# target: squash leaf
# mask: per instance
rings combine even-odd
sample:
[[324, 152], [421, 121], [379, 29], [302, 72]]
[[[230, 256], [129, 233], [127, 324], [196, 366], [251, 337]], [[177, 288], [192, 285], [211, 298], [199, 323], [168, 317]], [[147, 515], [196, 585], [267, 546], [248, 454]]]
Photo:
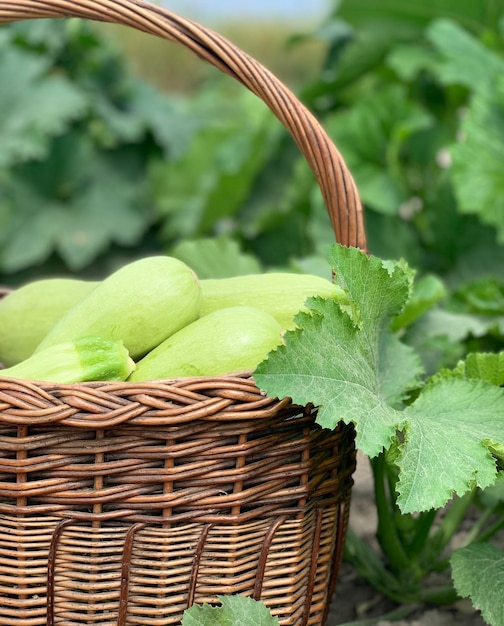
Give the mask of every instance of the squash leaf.
[[194, 270], [199, 278], [220, 278], [260, 273], [262, 269], [258, 260], [253, 256], [242, 252], [237, 241], [225, 235], [213, 238], [205, 238], [179, 242], [171, 251], [171, 255], [183, 261]]
[[486, 444], [487, 440], [503, 441], [504, 425], [504, 391], [492, 384], [477, 380], [460, 380], [454, 379], [427, 386], [414, 403], [403, 411], [405, 420], [403, 429], [405, 441], [400, 447], [400, 455], [396, 462], [400, 470], [397, 488], [399, 493], [398, 502], [401, 511], [408, 513], [444, 506], [455, 492], [461, 496], [476, 485], [483, 489], [494, 483], [497, 476], [496, 464]]
[[470, 597], [473, 604], [480, 611], [486, 623], [492, 626], [504, 626], [504, 603], [497, 600], [503, 597], [504, 585], [504, 553], [488, 543], [476, 543], [457, 550], [451, 555], [452, 576], [457, 593], [463, 597]]
[[[334, 428], [340, 420], [355, 423], [357, 448], [372, 458], [393, 444], [399, 447], [396, 462], [399, 472], [398, 505], [404, 514], [444, 506], [454, 493], [462, 495], [477, 485], [484, 489], [496, 480], [497, 468], [490, 447], [504, 441], [504, 389], [479, 378], [447, 378], [428, 385], [422, 390], [422, 369], [415, 351], [402, 343], [390, 329], [393, 318], [402, 312], [411, 292], [412, 272], [403, 262], [385, 262], [356, 250], [335, 246], [332, 254], [335, 282], [346, 290], [351, 307], [320, 299], [309, 300], [310, 314], [301, 314], [296, 317], [299, 328], [285, 335], [285, 345], [272, 352], [254, 372], [256, 383], [271, 396], [291, 397], [296, 404], [313, 403], [318, 409], [318, 421], [323, 427]], [[418, 395], [413, 402], [410, 396], [412, 390]]]
[[253, 374], [258, 385], [274, 396], [288, 396], [301, 404], [313, 402], [319, 407], [318, 421], [323, 427], [334, 428], [339, 421], [354, 422], [357, 427], [357, 444], [370, 458], [376, 455], [384, 448], [388, 448], [396, 429], [402, 422], [402, 415], [395, 407], [401, 402], [407, 390], [417, 385], [422, 369], [416, 356], [410, 348], [401, 343], [389, 329], [391, 319], [401, 312], [410, 294], [413, 272], [399, 264], [388, 268], [376, 257], [367, 257], [358, 250], [335, 245], [332, 249], [332, 264], [336, 272], [336, 281], [347, 293], [353, 305], [351, 310], [342, 310], [335, 301], [315, 298], [309, 300], [310, 314], [302, 313], [295, 317], [300, 329], [285, 333], [285, 346], [280, 346]]
[[2, 139], [2, 146], [0, 152], [0, 167], [6, 167], [32, 159], [41, 159], [46, 155], [49, 149], [51, 138], [64, 132], [73, 121], [81, 118], [85, 113], [87, 102], [82, 93], [68, 80], [61, 76], [48, 74], [48, 60], [31, 53], [12, 47], [0, 40], [0, 84], [7, 86], [0, 91], [0, 135]]
[[[450, 148], [453, 161], [453, 176], [454, 188], [461, 212], [477, 214], [482, 222], [496, 228], [498, 241], [504, 243], [504, 179], [501, 165], [504, 159], [504, 80], [501, 76], [486, 89], [475, 93], [465, 118], [462, 123], [462, 140]], [[493, 129], [490, 134], [488, 129]]]
[[16, 271], [44, 261], [56, 250], [71, 270], [80, 270], [106, 250], [111, 240], [127, 246], [137, 242], [148, 225], [144, 202], [145, 194], [144, 182], [139, 178], [139, 170], [128, 157], [128, 153], [117, 152], [112, 155], [115, 162], [122, 162], [122, 169], [116, 168], [106, 153], [97, 151], [87, 138], [78, 133], [68, 133], [54, 142], [50, 155], [43, 163], [30, 162], [17, 169], [5, 189], [14, 208], [0, 237], [2, 244], [0, 262], [5, 271]]
[[278, 626], [279, 623], [277, 618], [272, 616], [269, 610], [262, 602], [254, 600], [252, 598], [240, 595], [218, 596], [221, 606], [213, 606], [208, 604], [194, 605], [185, 611], [182, 621], [182, 626]]
[[441, 61], [436, 67], [436, 73], [439, 79], [445, 84], [458, 84], [466, 86], [474, 91], [478, 91], [492, 83], [495, 78], [501, 74], [504, 69], [504, 62], [500, 56], [481, 43], [475, 36], [453, 21], [448, 19], [437, 19], [426, 31], [427, 38], [441, 55]]

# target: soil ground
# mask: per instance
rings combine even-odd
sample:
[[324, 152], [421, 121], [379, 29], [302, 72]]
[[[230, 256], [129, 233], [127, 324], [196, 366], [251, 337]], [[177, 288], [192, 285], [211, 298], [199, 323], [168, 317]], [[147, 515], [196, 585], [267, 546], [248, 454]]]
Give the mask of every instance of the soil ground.
[[[404, 618], [393, 622], [381, 617], [398, 608], [396, 604], [381, 595], [364, 580], [350, 564], [344, 562], [341, 569], [335, 593], [332, 600], [327, 626], [339, 626], [362, 620], [371, 620], [365, 625], [388, 626], [486, 626], [484, 621], [468, 600], [461, 600], [452, 605], [440, 607], [424, 606], [417, 608]], [[374, 509], [372, 477], [367, 459], [359, 455], [353, 491], [350, 518], [350, 526], [356, 534], [372, 542], [375, 534], [376, 524], [376, 517]]]

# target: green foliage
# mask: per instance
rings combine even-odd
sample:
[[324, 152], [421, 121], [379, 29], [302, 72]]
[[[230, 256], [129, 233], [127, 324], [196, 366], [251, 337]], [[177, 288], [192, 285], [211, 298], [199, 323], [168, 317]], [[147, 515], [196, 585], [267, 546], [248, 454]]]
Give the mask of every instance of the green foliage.
[[336, 281], [346, 292], [352, 304], [350, 308], [330, 300], [312, 299], [309, 304], [310, 314], [299, 314], [296, 320], [304, 329], [288, 332], [285, 336], [285, 346], [272, 353], [269, 358], [255, 373], [257, 383], [275, 397], [290, 396], [296, 403], [305, 404], [313, 401], [319, 408], [318, 421], [323, 427], [334, 428], [340, 419], [348, 423], [352, 421], [357, 425], [357, 446], [368, 455], [374, 456], [390, 444], [391, 438], [402, 419], [395, 407], [400, 403], [408, 389], [417, 386], [421, 366], [407, 346], [400, 344], [388, 328], [393, 317], [402, 310], [408, 297], [413, 273], [397, 265], [390, 273], [378, 258], [369, 258], [357, 250], [338, 247], [333, 250], [332, 266], [336, 273]]
[[172, 254], [192, 268], [200, 279], [211, 278], [220, 278], [259, 273], [261, 269], [259, 262], [254, 256], [245, 254], [240, 250], [237, 242], [226, 236], [182, 241], [172, 249]]
[[[504, 345], [502, 314], [498, 304], [502, 281], [503, 248], [501, 242], [504, 219], [501, 166], [504, 136], [500, 130], [504, 120], [501, 92], [504, 42], [497, 26], [504, 13], [492, 2], [472, 3], [419, 1], [410, 7], [359, 0], [355, 3], [343, 2], [333, 16], [333, 24], [347, 24], [347, 28], [334, 28], [324, 77], [302, 92], [321, 117], [355, 176], [366, 210], [368, 241], [371, 252], [383, 258], [403, 257], [422, 274], [434, 276], [439, 288], [432, 307], [425, 301], [424, 313], [415, 320], [396, 318], [395, 326], [405, 325], [406, 342], [417, 350], [429, 374], [444, 366], [452, 366], [470, 350], [500, 350]], [[488, 302], [485, 309], [476, 306], [477, 292]]]
[[409, 197], [401, 176], [400, 160], [403, 156], [404, 145], [412, 135], [430, 126], [431, 122], [429, 114], [416, 103], [408, 101], [406, 89], [403, 85], [388, 85], [385, 89], [357, 102], [350, 108], [329, 116], [326, 122], [326, 128], [343, 154], [346, 162], [356, 180], [362, 200], [368, 207], [387, 215], [397, 215], [401, 206]]
[[396, 330], [410, 326], [432, 308], [447, 296], [447, 291], [445, 286], [438, 276], [427, 274], [414, 282], [413, 286], [413, 290], [401, 313], [395, 317], [392, 324], [392, 328]]
[[504, 352], [498, 353], [470, 353], [464, 361], [460, 361], [454, 369], [450, 370], [440, 370], [435, 376], [431, 377], [429, 382], [433, 382], [448, 378], [469, 379], [476, 379], [483, 380], [497, 386], [504, 386]]
[[408, 32], [408, 27], [412, 32], [420, 31], [432, 20], [438, 17], [448, 16], [464, 25], [465, 27], [478, 28], [485, 26], [490, 28], [494, 27], [501, 12], [500, 5], [492, 0], [482, 0], [476, 3], [471, 0], [423, 0], [408, 4], [398, 3], [393, 0], [352, 0], [344, 3], [342, 7], [336, 13], [352, 23], [362, 27], [372, 27], [379, 23], [386, 25], [392, 32], [401, 33]]
[[[156, 219], [146, 175], [147, 164], [163, 155], [179, 154], [198, 123], [185, 109], [128, 73], [123, 60], [88, 23], [77, 20], [41, 20], [10, 25], [2, 29], [0, 41], [0, 80], [10, 88], [2, 91], [0, 106], [3, 143], [0, 152], [0, 219], [3, 226], [0, 237], [0, 272], [13, 273], [25, 270], [47, 274], [57, 258], [67, 273], [83, 272], [96, 259], [110, 251], [113, 244], [128, 248], [139, 245]], [[171, 137], [167, 131], [167, 126], [174, 129]]]
[[[444, 506], [453, 494], [463, 495], [475, 485], [483, 489], [496, 481], [496, 464], [484, 445], [485, 439], [500, 440], [503, 431], [504, 393], [490, 383], [453, 380], [427, 386], [416, 401], [404, 411], [406, 421], [404, 425], [405, 442], [401, 447], [401, 455], [396, 460], [401, 472], [397, 488], [399, 493], [398, 504], [401, 510], [408, 513]], [[418, 471], [423, 468], [424, 476]]]
[[278, 348], [254, 373], [259, 385], [274, 397], [291, 397], [298, 404], [314, 403], [319, 409], [317, 420], [323, 427], [334, 428], [340, 420], [355, 423], [358, 448], [371, 458], [394, 445], [396, 449], [394, 464], [398, 467], [397, 504], [404, 514], [444, 507], [453, 494], [464, 495], [476, 485], [483, 489], [496, 480], [496, 464], [483, 444], [486, 439], [504, 444], [504, 392], [495, 383], [500, 383], [503, 353], [495, 358], [470, 358], [465, 366], [467, 376], [442, 378], [426, 386], [411, 403], [408, 396], [413, 389], [421, 388], [419, 359], [411, 348], [402, 343], [390, 329], [392, 318], [403, 310], [411, 289], [412, 272], [402, 264], [385, 264], [377, 258], [366, 256], [356, 250], [339, 246], [334, 248], [331, 261], [336, 283], [345, 289], [351, 304], [342, 306], [330, 300], [312, 299], [309, 314], [300, 314], [296, 319], [300, 328], [285, 335], [285, 345]]
[[431, 64], [431, 68], [443, 85], [463, 85], [477, 93], [481, 90], [487, 88], [502, 72], [504, 61], [498, 54], [486, 47], [473, 35], [466, 31], [451, 20], [445, 19], [437, 19], [426, 30], [426, 37], [433, 45], [435, 50], [439, 53], [439, 57], [434, 57], [437, 61]]
[[[461, 125], [462, 140], [450, 149], [453, 160], [453, 179], [456, 196], [461, 212], [477, 214], [482, 222], [496, 228], [498, 242], [504, 243], [504, 183], [500, 166], [504, 158], [504, 81], [501, 76], [495, 76], [495, 81], [487, 88], [475, 94]], [[501, 66], [501, 74], [504, 70], [504, 61]], [[490, 127], [492, 132], [487, 132]]]
[[0, 168], [6, 168], [14, 164], [45, 157], [48, 151], [51, 138], [59, 135], [65, 131], [73, 121], [85, 115], [86, 101], [82, 93], [69, 81], [60, 76], [48, 75], [48, 60], [9, 46], [6, 37], [0, 39], [0, 48], [2, 61], [0, 65], [0, 83], [11, 87], [2, 90], [0, 100], [0, 130], [2, 137], [2, 148], [0, 154]]
[[256, 601], [249, 597], [238, 595], [231, 596], [219, 596], [220, 606], [213, 606], [209, 604], [195, 605], [185, 611], [182, 621], [182, 626], [274, 626], [279, 624], [278, 619], [272, 616], [270, 612], [262, 602]]
[[413, 266], [444, 275], [472, 250], [490, 246], [495, 252], [503, 222], [502, 218], [499, 167], [503, 142], [499, 129], [502, 121], [498, 77], [502, 72], [502, 38], [496, 29], [499, 8], [493, 2], [482, 2], [476, 9], [474, 3], [432, 2], [421, 0], [411, 6], [364, 1], [344, 2], [334, 14], [333, 23], [342, 25], [342, 18], [350, 20], [347, 29], [335, 29], [323, 78], [305, 89], [302, 95], [320, 115], [354, 173], [365, 205], [370, 250], [379, 256], [405, 256]]
[[41, 264], [55, 251], [59, 253], [71, 270], [77, 271], [86, 266], [114, 241], [127, 245], [136, 244], [145, 232], [147, 215], [142, 209], [142, 201], [145, 196], [135, 155], [119, 150], [107, 154], [99, 150], [88, 138], [77, 133], [69, 133], [53, 141], [51, 152], [44, 161], [26, 163], [15, 168], [7, 185], [7, 191], [12, 213], [3, 234], [4, 242], [1, 258], [4, 271], [15, 271], [31, 265]]
[[[2, 240], [0, 244], [0, 271], [43, 273], [57, 266], [69, 272], [96, 272], [96, 261], [115, 254], [135, 255], [134, 247], [147, 251], [171, 250], [180, 240], [226, 236], [263, 266], [322, 272], [333, 234], [314, 178], [290, 140], [260, 100], [223, 78], [207, 85], [190, 102], [162, 94], [134, 76], [102, 31], [80, 20], [41, 20], [2, 27], [2, 76], [17, 72], [17, 105], [1, 117], [5, 126], [13, 110], [21, 111], [0, 152]], [[318, 34], [328, 49], [323, 76], [305, 87], [300, 96], [314, 109], [342, 152], [357, 181], [365, 205], [371, 253], [387, 258], [404, 256], [412, 266], [444, 279], [470, 254], [475, 267], [483, 251], [498, 253], [503, 228], [500, 169], [504, 139], [502, 135], [502, 43], [497, 29], [499, 11], [493, 3], [419, 2], [410, 8], [361, 0], [343, 3]], [[426, 347], [422, 357], [436, 367], [457, 359], [451, 342], [444, 347]], [[27, 98], [28, 90], [43, 89], [49, 105], [40, 107], [43, 97]], [[37, 99], [37, 129], [30, 123], [30, 108]], [[104, 228], [94, 226], [98, 212], [108, 222]], [[449, 295], [439, 304], [443, 310], [449, 302]], [[374, 28], [377, 21], [388, 29]]]
[[220, 99], [215, 103], [215, 93], [200, 98], [193, 107], [194, 114], [203, 117], [209, 109], [212, 114], [209, 121], [193, 138], [184, 152], [169, 160], [159, 160], [152, 169], [153, 191], [160, 213], [164, 220], [164, 234], [167, 241], [198, 235], [233, 230], [233, 220], [249, 195], [255, 176], [276, 143], [277, 129], [271, 126], [271, 117], [266, 115], [266, 109], [259, 99], [242, 89], [228, 103]]
[[453, 574], [456, 589], [462, 597], [470, 597], [475, 607], [480, 610], [485, 621], [493, 626], [504, 626], [504, 605], [497, 599], [502, 597], [502, 590], [504, 586], [504, 554], [496, 548], [488, 544], [475, 544], [455, 551], [451, 558]]
[[[291, 398], [298, 404], [313, 403], [318, 409], [317, 420], [323, 427], [334, 428], [340, 420], [355, 424], [357, 447], [370, 458], [375, 481], [375, 495], [379, 521], [377, 535], [386, 566], [370, 547], [350, 533], [347, 556], [377, 588], [399, 602], [448, 601], [454, 597], [454, 590], [423, 588], [423, 580], [428, 574], [447, 566], [444, 552], [450, 540], [461, 524], [477, 492], [494, 486], [498, 480], [504, 446], [504, 353], [472, 353], [452, 370], [443, 370], [427, 379], [415, 350], [401, 341], [397, 329], [403, 333], [406, 320], [416, 320], [414, 313], [418, 306], [437, 301], [438, 283], [428, 281], [415, 289], [412, 270], [403, 262], [386, 262], [353, 249], [335, 246], [330, 259], [336, 283], [344, 289], [349, 300], [342, 305], [316, 298], [309, 301], [310, 312], [296, 316], [298, 328], [285, 334], [285, 343], [270, 354], [253, 373], [258, 385], [270, 395]], [[489, 504], [472, 531], [472, 541], [483, 540], [482, 528], [495, 507]], [[487, 534], [488, 538], [504, 525], [502, 517]], [[449, 511], [440, 517], [437, 513], [447, 507]]]

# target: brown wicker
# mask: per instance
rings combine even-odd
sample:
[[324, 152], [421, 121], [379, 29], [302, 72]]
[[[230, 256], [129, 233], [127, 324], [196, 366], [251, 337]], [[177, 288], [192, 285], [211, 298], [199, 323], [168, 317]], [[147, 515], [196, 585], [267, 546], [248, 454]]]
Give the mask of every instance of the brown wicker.
[[[316, 427], [314, 408], [293, 406], [289, 399], [269, 399], [256, 387], [250, 372], [212, 378], [192, 378], [151, 383], [97, 383], [58, 385], [0, 378], [0, 626], [28, 626], [46, 624], [117, 626], [179, 624], [184, 610], [195, 602], [216, 602], [218, 594], [241, 593], [264, 601], [283, 625], [324, 625], [338, 573], [347, 525], [355, 456], [353, 428], [341, 425], [332, 432]], [[288, 129], [317, 177], [339, 243], [366, 249], [360, 200], [353, 180], [337, 150], [311, 113], [266, 69], [217, 33], [152, 4], [123, 0], [0, 0], [0, 22], [46, 17], [80, 17], [123, 24], [183, 44], [258, 95]]]

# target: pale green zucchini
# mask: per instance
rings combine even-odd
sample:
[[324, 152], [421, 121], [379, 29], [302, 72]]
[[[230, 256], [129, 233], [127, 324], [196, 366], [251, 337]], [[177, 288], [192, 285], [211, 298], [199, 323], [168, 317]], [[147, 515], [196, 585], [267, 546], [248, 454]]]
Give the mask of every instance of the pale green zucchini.
[[203, 296], [200, 315], [202, 317], [216, 310], [234, 306], [252, 306], [268, 313], [273, 316], [284, 330], [293, 329], [295, 325], [293, 318], [300, 311], [305, 309], [306, 299], [311, 296], [319, 296], [327, 298], [334, 298], [340, 301], [346, 299], [346, 294], [342, 289], [328, 280], [318, 276], [307, 274], [298, 274], [282, 272], [254, 274], [228, 278], [214, 279], [204, 279], [200, 281]]
[[0, 360], [7, 368], [28, 358], [60, 318], [79, 301], [89, 294], [99, 283], [95, 281], [87, 281], [69, 278], [50, 278], [31, 281], [14, 290], [0, 300]]
[[135, 363], [130, 357], [122, 342], [106, 340], [99, 337], [83, 337], [78, 339], [53, 346], [34, 354], [19, 364], [6, 369], [0, 370], [0, 377], [4, 377], [37, 381], [43, 381], [67, 384], [71, 383], [93, 381], [125, 381], [135, 368]]
[[242, 306], [217, 310], [195, 321], [171, 336], [137, 363], [136, 369], [129, 378], [130, 381], [143, 381], [190, 376], [212, 376], [243, 371], [253, 370], [260, 362], [266, 358], [267, 354], [282, 342], [282, 332], [280, 326], [272, 316], [258, 309]]
[[192, 270], [181, 261], [167, 256], [153, 256], [129, 263], [107, 277], [85, 298], [68, 311], [51, 330], [38, 347], [36, 351], [83, 336], [98, 336], [111, 340], [122, 341], [133, 359], [138, 359], [159, 344], [169, 336], [194, 320], [198, 317], [201, 303], [201, 291], [198, 279]]

